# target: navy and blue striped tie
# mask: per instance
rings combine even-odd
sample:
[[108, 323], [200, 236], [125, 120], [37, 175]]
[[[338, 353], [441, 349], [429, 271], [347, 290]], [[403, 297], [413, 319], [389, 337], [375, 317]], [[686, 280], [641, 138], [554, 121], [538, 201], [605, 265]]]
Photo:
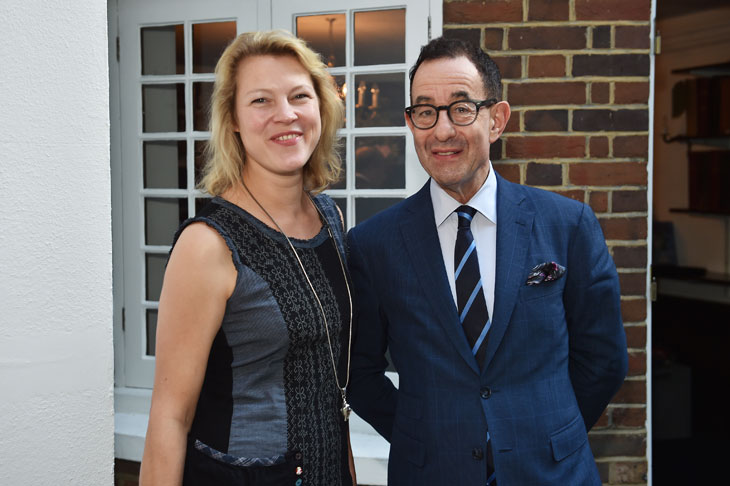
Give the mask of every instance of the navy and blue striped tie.
[[469, 345], [480, 367], [484, 364], [488, 332], [490, 327], [489, 315], [482, 286], [476, 247], [470, 227], [471, 222], [476, 210], [468, 206], [461, 206], [456, 210], [458, 217], [458, 228], [456, 241], [454, 266], [455, 270], [455, 283], [457, 299], [457, 307], [461, 323]]
[[[488, 335], [491, 324], [484, 294], [476, 247], [470, 226], [476, 211], [473, 207], [462, 205], [456, 211], [458, 218], [458, 228], [455, 249], [455, 258], [454, 263], [458, 313], [465, 335], [480, 368], [484, 365]], [[487, 431], [487, 486], [496, 486], [495, 472], [490, 437]]]

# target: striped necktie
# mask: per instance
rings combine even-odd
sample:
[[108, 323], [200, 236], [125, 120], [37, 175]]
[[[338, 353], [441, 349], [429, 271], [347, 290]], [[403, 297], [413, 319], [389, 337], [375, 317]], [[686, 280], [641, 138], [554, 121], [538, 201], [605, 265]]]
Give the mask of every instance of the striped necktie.
[[457, 307], [461, 323], [469, 345], [480, 367], [483, 367], [486, 350], [488, 332], [491, 324], [482, 285], [476, 248], [470, 225], [476, 210], [468, 206], [461, 206], [456, 210], [458, 217], [458, 228], [456, 241], [454, 266], [455, 272], [455, 283], [457, 298]]
[[[454, 263], [458, 313], [467, 341], [480, 368], [483, 367], [486, 351], [488, 334], [491, 324], [482, 285], [476, 247], [470, 226], [476, 211], [473, 207], [462, 205], [456, 211], [458, 218], [458, 227], [455, 248], [455, 258]], [[487, 486], [497, 486], [490, 436], [487, 431], [486, 455], [487, 463]]]

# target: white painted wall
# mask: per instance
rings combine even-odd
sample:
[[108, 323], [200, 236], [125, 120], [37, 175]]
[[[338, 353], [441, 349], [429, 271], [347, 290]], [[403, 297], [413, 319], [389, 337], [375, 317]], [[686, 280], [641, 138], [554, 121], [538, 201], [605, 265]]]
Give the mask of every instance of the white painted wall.
[[0, 483], [4, 486], [27, 485], [105, 485], [113, 482], [113, 434], [112, 260], [109, 143], [109, 120], [106, 0], [0, 0], [0, 8], [0, 270]]

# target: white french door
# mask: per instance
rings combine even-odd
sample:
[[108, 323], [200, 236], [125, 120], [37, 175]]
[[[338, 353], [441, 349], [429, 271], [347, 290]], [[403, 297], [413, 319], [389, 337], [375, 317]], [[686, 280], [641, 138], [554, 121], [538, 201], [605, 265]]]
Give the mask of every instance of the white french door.
[[194, 216], [206, 196], [195, 189], [203, 162], [202, 149], [209, 135], [207, 128], [208, 104], [214, 80], [214, 67], [223, 48], [240, 32], [282, 27], [304, 38], [330, 62], [347, 108], [346, 125], [341, 131], [346, 178], [328, 190], [342, 208], [349, 227], [415, 192], [427, 178], [419, 164], [402, 113], [409, 100], [407, 71], [416, 60], [421, 45], [441, 33], [441, 0], [354, 0], [349, 2], [321, 0], [110, 0], [110, 59], [112, 82], [112, 160], [115, 309], [115, 382], [118, 387], [150, 388], [153, 382], [155, 337], [158, 301], [165, 265], [175, 229], [185, 218]]
[[[122, 204], [123, 238], [124, 373], [116, 379], [131, 387], [152, 387], [157, 307], [167, 257], [175, 230], [184, 219], [193, 216], [205, 199], [195, 188], [202, 166], [202, 148], [208, 137], [208, 103], [212, 90], [215, 65], [221, 52], [238, 33], [258, 29], [260, 2], [256, 0], [219, 0], [208, 2], [189, 0], [119, 0], [119, 48]], [[269, 17], [268, 9], [263, 9], [263, 18]]]

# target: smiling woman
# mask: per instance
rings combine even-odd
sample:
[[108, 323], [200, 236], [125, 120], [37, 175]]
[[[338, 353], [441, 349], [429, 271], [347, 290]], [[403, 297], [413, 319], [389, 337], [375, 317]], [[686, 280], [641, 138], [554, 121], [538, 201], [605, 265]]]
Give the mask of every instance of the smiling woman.
[[287, 32], [242, 33], [224, 52], [218, 64], [212, 100], [211, 137], [203, 185], [214, 199], [178, 229], [165, 273], [158, 316], [155, 382], [141, 473], [141, 484], [291, 485], [303, 484], [353, 485], [354, 470], [349, 442], [347, 388], [352, 325], [352, 303], [345, 263], [342, 220], [332, 199], [318, 192], [339, 176], [339, 159], [333, 142], [343, 115], [334, 82], [315, 53]]

